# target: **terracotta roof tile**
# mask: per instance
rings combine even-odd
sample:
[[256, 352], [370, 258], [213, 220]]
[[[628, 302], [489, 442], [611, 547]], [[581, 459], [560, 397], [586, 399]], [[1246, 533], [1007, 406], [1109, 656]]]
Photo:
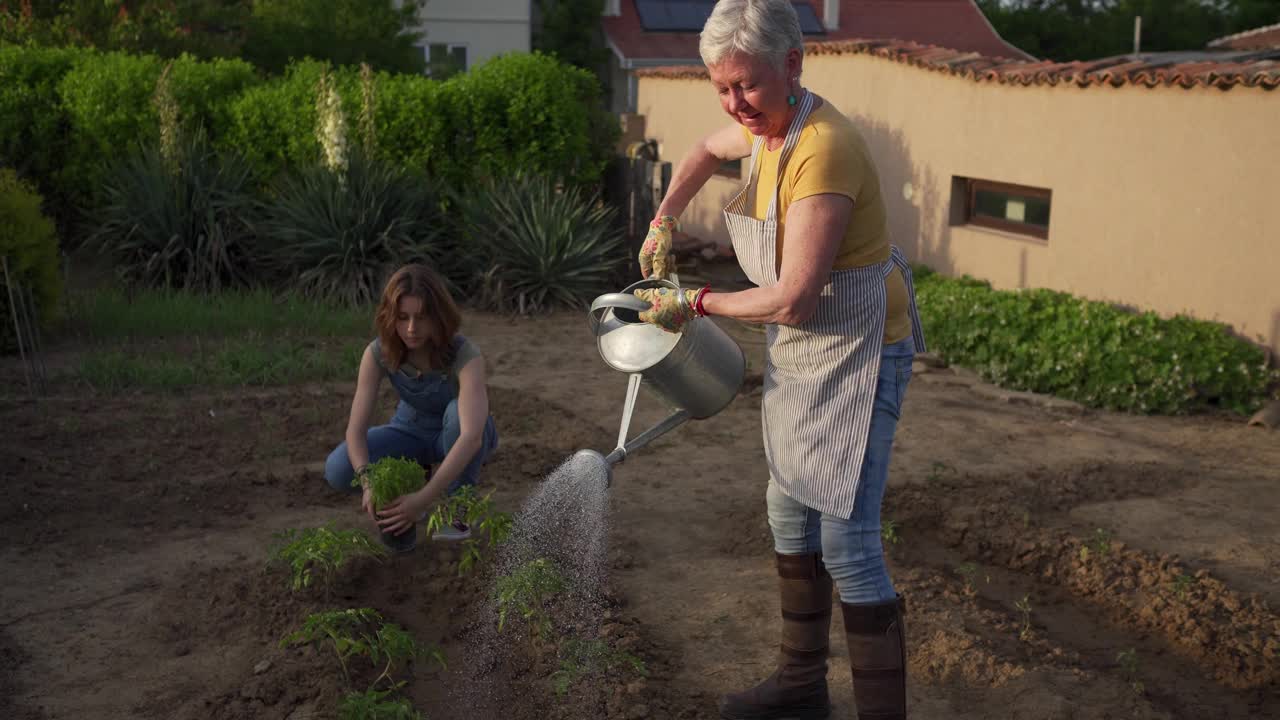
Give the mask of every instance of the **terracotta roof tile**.
[[[806, 43], [806, 55], [865, 54], [980, 81], [1023, 86], [1069, 84], [1084, 87], [1099, 85], [1121, 86], [1130, 84], [1148, 87], [1175, 86], [1187, 88], [1202, 86], [1226, 89], [1239, 86], [1270, 90], [1280, 87], [1280, 49], [1253, 51], [1201, 51], [1142, 54], [1138, 56], [1119, 56], [1090, 61], [1064, 62], [1009, 60], [911, 42], [878, 40], [853, 40], [849, 41]], [[641, 77], [704, 78], [707, 72], [700, 66], [673, 66], [636, 71]]]
[[1219, 38], [1208, 43], [1208, 48], [1221, 49], [1233, 49], [1244, 50], [1280, 48], [1280, 22], [1273, 25], [1265, 26]]

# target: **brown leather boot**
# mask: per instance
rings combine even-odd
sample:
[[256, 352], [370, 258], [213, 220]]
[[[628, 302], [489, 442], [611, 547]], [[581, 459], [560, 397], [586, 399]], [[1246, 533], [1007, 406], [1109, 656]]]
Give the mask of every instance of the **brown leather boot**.
[[880, 604], [854, 605], [841, 603], [852, 670], [852, 677], [859, 720], [906, 720], [906, 662], [904, 620], [905, 605], [901, 594], [894, 600]]
[[778, 668], [768, 679], [748, 690], [722, 697], [719, 708], [721, 718], [728, 720], [820, 720], [829, 716], [830, 710], [826, 675], [832, 600], [832, 580], [821, 560], [821, 554], [776, 555], [780, 586], [782, 617], [781, 645]]

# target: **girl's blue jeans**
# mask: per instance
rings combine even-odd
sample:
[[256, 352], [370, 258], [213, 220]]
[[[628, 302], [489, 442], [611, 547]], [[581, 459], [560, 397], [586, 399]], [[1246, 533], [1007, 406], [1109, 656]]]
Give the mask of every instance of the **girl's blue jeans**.
[[[447, 405], [441, 429], [433, 431], [409, 427], [393, 419], [392, 423], [371, 428], [367, 435], [369, 463], [388, 456], [414, 460], [425, 467], [442, 462], [461, 434], [461, 429], [456, 399]], [[485, 425], [481, 449], [449, 487], [447, 493], [452, 494], [462, 487], [476, 484], [481, 467], [499, 444], [494, 420], [490, 416]], [[325, 478], [328, 484], [335, 489], [351, 493], [359, 492], [359, 487], [353, 487], [354, 469], [348, 456], [347, 445], [345, 440], [331, 452], [325, 464]]]
[[782, 554], [822, 553], [824, 563], [838, 589], [842, 601], [849, 604], [873, 604], [895, 599], [896, 592], [888, 574], [883, 554], [880, 512], [887, 482], [891, 449], [907, 386], [911, 378], [914, 342], [909, 338], [883, 348], [868, 441], [852, 516], [845, 518], [829, 515], [808, 507], [784, 494], [771, 479], [767, 493], [767, 510], [776, 552]]

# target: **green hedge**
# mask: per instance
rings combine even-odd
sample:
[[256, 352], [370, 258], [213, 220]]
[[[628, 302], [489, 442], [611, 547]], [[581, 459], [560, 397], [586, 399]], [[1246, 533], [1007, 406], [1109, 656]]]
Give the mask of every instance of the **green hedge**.
[[[9, 274], [16, 276], [32, 292], [42, 320], [47, 322], [58, 314], [58, 303], [62, 289], [59, 261], [58, 243], [54, 225], [42, 212], [42, 198], [10, 168], [0, 168], [0, 257], [7, 258]], [[0, 326], [0, 336], [6, 345], [12, 334], [8, 294], [3, 274], [0, 273]]]
[[[92, 62], [80, 62], [66, 74], [60, 83], [59, 92], [71, 129], [71, 153], [68, 166], [77, 182], [92, 188], [100, 180], [102, 169], [112, 161], [121, 159], [140, 144], [152, 141], [158, 136], [157, 116], [151, 97], [166, 62], [155, 56], [113, 52], [94, 56]], [[224, 133], [231, 126], [230, 100], [257, 82], [252, 66], [238, 60], [199, 61], [187, 55], [174, 60], [170, 81], [185, 126], [202, 126], [214, 136]]]
[[948, 279], [923, 268], [917, 272], [916, 288], [927, 341], [946, 361], [971, 368], [990, 381], [1003, 387], [1056, 395], [1094, 407], [1134, 412], [1177, 414], [1214, 407], [1249, 413], [1265, 401], [1280, 373], [1268, 369], [1265, 349], [1234, 336], [1225, 325], [1180, 316], [1165, 319], [1152, 312], [1133, 313], [1106, 303], [1085, 300], [1051, 290], [998, 291], [972, 278]]
[[[440, 81], [417, 75], [377, 74], [378, 153], [411, 171], [424, 171], [452, 186], [511, 171], [545, 174], [585, 183], [597, 183], [618, 136], [617, 124], [601, 105], [599, 84], [591, 74], [538, 53], [513, 53], [492, 59], [471, 71]], [[0, 158], [34, 180], [45, 194], [72, 195], [82, 204], [101, 179], [102, 167], [158, 133], [151, 97], [165, 61], [156, 56], [30, 47], [3, 47], [0, 58]], [[316, 160], [314, 87], [323, 65], [309, 60], [292, 64], [283, 76], [260, 79], [249, 64], [238, 60], [200, 61], [184, 55], [175, 61], [171, 83], [185, 122], [205, 126], [216, 146], [241, 151], [264, 178]], [[353, 138], [362, 99], [357, 69], [345, 66], [336, 72]]]
[[68, 157], [68, 119], [63, 107], [59, 87], [64, 76], [91, 53], [80, 49], [3, 46], [0, 50], [0, 165], [15, 168], [21, 176], [34, 179], [46, 194], [52, 194], [56, 188], [55, 177], [60, 175]]

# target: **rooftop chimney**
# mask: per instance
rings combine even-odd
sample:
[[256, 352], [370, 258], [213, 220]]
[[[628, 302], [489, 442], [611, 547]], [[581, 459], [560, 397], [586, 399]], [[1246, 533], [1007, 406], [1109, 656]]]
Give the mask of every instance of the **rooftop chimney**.
[[838, 30], [839, 24], [840, 0], [823, 0], [823, 21], [824, 25], [827, 30]]

